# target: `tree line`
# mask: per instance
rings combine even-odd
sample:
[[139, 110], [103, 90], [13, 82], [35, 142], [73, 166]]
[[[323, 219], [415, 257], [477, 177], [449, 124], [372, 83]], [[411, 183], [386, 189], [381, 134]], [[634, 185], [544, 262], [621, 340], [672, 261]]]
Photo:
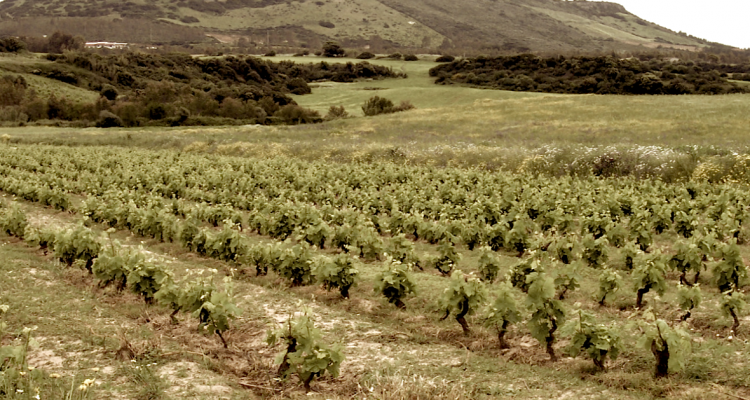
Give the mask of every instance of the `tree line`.
[[436, 78], [436, 84], [462, 84], [506, 90], [544, 92], [551, 93], [657, 95], [747, 93], [748, 89], [729, 80], [729, 73], [750, 73], [750, 64], [736, 65], [720, 65], [715, 63], [657, 59], [645, 61], [637, 58], [623, 59], [611, 56], [581, 57], [540, 57], [529, 53], [514, 56], [470, 58], [440, 65], [430, 70], [430, 75]]

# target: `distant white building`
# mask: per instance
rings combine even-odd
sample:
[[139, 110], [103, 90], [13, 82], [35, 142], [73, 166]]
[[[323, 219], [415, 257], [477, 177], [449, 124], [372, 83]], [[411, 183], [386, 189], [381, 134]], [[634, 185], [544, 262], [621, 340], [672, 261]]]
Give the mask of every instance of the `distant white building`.
[[118, 49], [123, 49], [129, 47], [129, 43], [106, 42], [85, 42], [85, 48], [97, 48]]

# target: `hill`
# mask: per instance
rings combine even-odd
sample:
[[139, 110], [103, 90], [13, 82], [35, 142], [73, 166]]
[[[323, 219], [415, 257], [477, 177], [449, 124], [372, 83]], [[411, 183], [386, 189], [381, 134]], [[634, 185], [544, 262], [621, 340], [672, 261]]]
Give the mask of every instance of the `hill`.
[[[244, 44], [248, 47], [306, 47], [316, 49], [327, 40], [336, 40], [348, 46], [368, 47], [376, 51], [401, 47], [427, 50], [509, 52], [529, 51], [544, 52], [597, 51], [661, 47], [695, 50], [709, 43], [681, 33], [676, 33], [635, 16], [619, 4], [602, 2], [543, 0], [476, 0], [459, 2], [448, 0], [415, 0], [407, 2], [396, 0], [212, 0], [132, 0], [123, 2], [71, 0], [5, 0], [0, 5], [0, 33], [27, 36], [50, 34], [58, 29], [82, 35], [88, 40], [100, 40], [160, 43], [196, 42], [205, 33], [223, 42]], [[138, 29], [119, 29], [123, 21], [132, 23], [139, 20]]]

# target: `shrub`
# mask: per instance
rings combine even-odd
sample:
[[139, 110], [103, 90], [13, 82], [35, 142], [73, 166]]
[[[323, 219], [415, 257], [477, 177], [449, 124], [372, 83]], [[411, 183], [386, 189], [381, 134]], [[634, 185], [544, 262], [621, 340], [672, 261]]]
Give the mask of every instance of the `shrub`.
[[328, 121], [339, 119], [343, 119], [349, 117], [348, 113], [343, 106], [330, 106], [329, 110], [325, 117], [325, 120]]
[[[658, 378], [666, 377], [669, 372], [675, 372], [681, 370], [684, 366], [690, 352], [691, 342], [689, 335], [681, 329], [671, 327], [663, 320], [659, 319], [649, 323], [645, 323], [640, 327], [644, 333], [639, 341], [639, 345], [646, 350], [651, 351], [656, 360], [655, 377]], [[653, 320], [653, 315], [648, 313], [646, 317]]]
[[529, 277], [531, 274], [541, 272], [543, 268], [541, 260], [539, 256], [532, 255], [531, 257], [524, 258], [511, 268], [508, 272], [508, 281], [515, 287], [526, 293], [528, 292], [530, 284]]
[[318, 281], [322, 282], [325, 289], [329, 290], [338, 288], [343, 298], [349, 298], [349, 290], [356, 282], [356, 278], [359, 273], [353, 258], [345, 254], [340, 254], [334, 257], [320, 257], [315, 260], [312, 273]]
[[638, 264], [631, 274], [637, 294], [636, 308], [640, 309], [643, 302], [643, 296], [652, 289], [662, 296], [667, 289], [667, 285], [665, 276], [666, 272], [666, 264], [664, 258], [661, 253], [656, 253], [646, 256], [639, 257]]
[[442, 55], [436, 59], [436, 62], [451, 62], [455, 61], [455, 57], [450, 55]]
[[391, 100], [377, 96], [375, 96], [368, 99], [362, 107], [363, 112], [367, 116], [373, 116], [383, 114], [387, 114], [409, 110], [415, 108], [410, 102], [406, 101], [402, 102], [397, 108]]
[[272, 50], [268, 51], [268, 52], [264, 54], [264, 56], [269, 57], [273, 57], [277, 55], [277, 53], [273, 50]]
[[72, 267], [74, 261], [81, 260], [85, 262], [86, 269], [90, 271], [94, 261], [98, 257], [101, 247], [93, 231], [81, 225], [74, 228], [61, 231], [56, 234], [54, 245], [55, 256], [62, 262]]
[[110, 101], [112, 101], [116, 100], [116, 99], [119, 94], [117, 90], [112, 86], [111, 85], [107, 85], [101, 90], [100, 94], [102, 98], [103, 97]]
[[0, 106], [14, 106], [21, 105], [26, 96], [28, 86], [25, 80], [22, 76], [17, 76], [5, 75], [0, 80]]
[[737, 336], [737, 329], [739, 328], [740, 322], [738, 315], [746, 306], [745, 297], [743, 293], [736, 291], [727, 292], [723, 293], [720, 305], [723, 316], [733, 318], [732, 334]]
[[335, 42], [327, 42], [322, 49], [323, 50], [322, 55], [325, 57], [344, 57], [346, 54], [345, 50], [341, 46]]
[[154, 120], [161, 120], [167, 117], [168, 112], [166, 108], [163, 104], [156, 103], [152, 103], [147, 106], [146, 112], [149, 119]]
[[677, 299], [680, 307], [685, 312], [680, 319], [684, 321], [691, 317], [693, 309], [699, 307], [702, 300], [702, 294], [699, 285], [689, 286], [679, 284], [678, 287]]
[[179, 20], [184, 23], [188, 24], [195, 23], [199, 23], [200, 21], [199, 19], [193, 16], [184, 16], [179, 19]]
[[210, 334], [217, 333], [223, 344], [224, 348], [228, 347], [227, 343], [222, 333], [229, 329], [229, 321], [240, 315], [241, 311], [235, 304], [233, 288], [231, 277], [224, 277], [225, 292], [211, 290], [211, 293], [197, 298], [198, 302], [194, 305], [200, 304], [198, 308], [193, 307], [192, 316], [199, 319], [199, 329]]
[[480, 254], [479, 265], [479, 273], [482, 280], [491, 284], [496, 279], [501, 266], [499, 257], [488, 246], [484, 246], [479, 249]]
[[13, 207], [7, 208], [0, 210], [0, 230], [4, 231], [6, 234], [18, 237], [18, 238], [23, 239], [28, 224], [26, 216], [20, 208], [14, 205]]
[[0, 40], [0, 52], [4, 52], [17, 53], [22, 51], [26, 49], [26, 43], [14, 37], [7, 37]]
[[461, 259], [461, 255], [457, 251], [453, 243], [449, 240], [442, 240], [439, 249], [439, 255], [432, 263], [435, 268], [444, 276], [450, 276], [454, 268]]
[[313, 255], [311, 249], [308, 245], [301, 243], [293, 247], [284, 249], [280, 256], [277, 265], [273, 266], [278, 275], [290, 281], [292, 286], [299, 286], [311, 284], [316, 280], [312, 273], [312, 269]]
[[740, 252], [740, 248], [736, 243], [736, 239], [732, 239], [729, 243], [723, 244], [719, 251], [723, 259], [714, 265], [712, 271], [716, 285], [721, 292], [725, 292], [734, 288], [741, 288], [747, 276], [747, 270]]
[[486, 301], [487, 295], [487, 289], [483, 282], [472, 274], [466, 275], [460, 270], [456, 270], [453, 274], [451, 280], [451, 284], [440, 299], [439, 304], [441, 308], [446, 310], [446, 314], [441, 320], [446, 319], [452, 311], [455, 311], [455, 319], [461, 326], [463, 331], [466, 335], [470, 334], [470, 329], [464, 316], [473, 314]]
[[376, 55], [370, 52], [362, 52], [355, 58], [365, 60], [374, 58], [375, 56]]
[[494, 302], [488, 309], [485, 315], [485, 326], [496, 329], [498, 334], [498, 338], [501, 349], [510, 348], [505, 340], [505, 335], [509, 326], [522, 320], [516, 300], [513, 294], [512, 287], [508, 282], [501, 285]]
[[404, 56], [404, 61], [418, 61], [419, 59], [416, 55], [410, 54]]
[[280, 342], [285, 345], [285, 349], [276, 356], [276, 363], [280, 364], [278, 372], [284, 379], [295, 373], [303, 383], [306, 391], [310, 392], [310, 383], [316, 378], [328, 372], [334, 377], [338, 377], [340, 365], [344, 358], [342, 352], [343, 346], [339, 344], [328, 346], [323, 343], [321, 331], [316, 329], [310, 308], [304, 308], [302, 314], [296, 317], [290, 316], [284, 325], [268, 333], [267, 338], [267, 343], [272, 346]]
[[286, 85], [290, 92], [297, 95], [303, 95], [313, 93], [306, 81], [301, 78], [293, 78], [288, 81]]
[[248, 251], [248, 247], [241, 234], [238, 227], [226, 224], [222, 230], [216, 234], [209, 237], [206, 244], [208, 256], [227, 262], [238, 262]]
[[99, 115], [99, 118], [96, 123], [96, 127], [102, 128], [123, 127], [124, 125], [123, 121], [120, 117], [116, 115], [111, 112], [104, 110], [102, 110]]
[[604, 269], [600, 275], [599, 280], [599, 288], [596, 297], [600, 305], [604, 305], [607, 296], [614, 293], [619, 290], [622, 285], [622, 280], [619, 274], [615, 271], [608, 269]]
[[92, 269], [93, 276], [99, 281], [99, 287], [106, 287], [113, 284], [118, 292], [123, 290], [127, 285], [127, 276], [143, 257], [139, 250], [135, 249], [125, 249], [122, 252], [117, 249], [121, 247], [120, 242], [115, 242], [110, 239], [110, 246], [105, 247], [93, 264]]
[[608, 241], [606, 237], [602, 237], [598, 239], [594, 239], [590, 237], [586, 237], [583, 241], [583, 246], [582, 259], [586, 261], [589, 266], [593, 268], [600, 268], [604, 267], [609, 258], [608, 249]]
[[528, 276], [527, 281], [529, 285], [528, 294], [526, 302], [531, 312], [531, 316], [528, 322], [528, 326], [531, 332], [531, 335], [541, 343], [546, 345], [546, 349], [552, 361], [557, 361], [557, 357], [554, 351], [553, 345], [555, 340], [555, 333], [560, 325], [564, 324], [565, 314], [561, 301], [553, 298], [555, 294], [555, 287], [552, 279], [540, 273], [534, 272]]
[[318, 123], [324, 121], [317, 111], [307, 109], [297, 105], [290, 104], [280, 108], [273, 116], [281, 123], [293, 124]]
[[148, 262], [140, 251], [134, 260], [132, 260], [131, 269], [126, 278], [126, 282], [132, 293], [141, 296], [147, 304], [153, 303], [155, 294], [160, 290], [163, 285], [167, 285], [174, 280], [172, 271], [166, 267]]
[[599, 370], [604, 370], [606, 358], [616, 359], [623, 348], [622, 342], [615, 328], [605, 326], [600, 324], [596, 324], [596, 319], [594, 315], [579, 310], [579, 317], [578, 321], [571, 321], [562, 328], [561, 335], [571, 337], [570, 344], [563, 350], [566, 354], [572, 357], [577, 357], [581, 352], [585, 352], [594, 363]]
[[33, 246], [39, 246], [47, 255], [47, 249], [54, 245], [55, 235], [56, 234], [52, 229], [48, 228], [37, 228], [30, 225], [27, 225], [24, 231], [24, 240], [29, 244]]
[[403, 300], [407, 295], [416, 293], [416, 286], [409, 273], [410, 266], [394, 260], [386, 262], [385, 268], [378, 277], [375, 291], [379, 292], [388, 299], [388, 302], [393, 304], [399, 308], [406, 309], [406, 306]]

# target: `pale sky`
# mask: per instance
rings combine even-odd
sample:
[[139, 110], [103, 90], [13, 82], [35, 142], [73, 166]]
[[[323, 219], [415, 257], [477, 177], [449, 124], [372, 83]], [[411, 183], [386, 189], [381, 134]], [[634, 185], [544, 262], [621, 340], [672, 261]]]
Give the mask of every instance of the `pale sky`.
[[623, 5], [630, 12], [646, 20], [668, 28], [675, 31], [682, 31], [693, 36], [711, 41], [742, 48], [750, 48], [750, 1], [746, 0], [609, 0]]

